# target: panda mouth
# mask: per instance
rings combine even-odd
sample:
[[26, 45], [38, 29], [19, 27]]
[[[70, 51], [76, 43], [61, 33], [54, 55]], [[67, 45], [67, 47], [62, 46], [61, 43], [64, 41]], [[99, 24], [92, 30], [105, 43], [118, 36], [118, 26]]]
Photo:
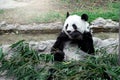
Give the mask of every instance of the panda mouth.
[[82, 40], [83, 36], [81, 34], [77, 35], [79, 34], [71, 34], [72, 40]]
[[76, 30], [75, 31], [71, 32], [73, 31], [64, 31], [67, 36], [72, 40], [82, 40], [83, 36], [84, 35], [80, 32]]
[[70, 39], [75, 40], [82, 40], [83, 36], [82, 33], [76, 30], [76, 31], [71, 32], [71, 31], [68, 32], [67, 30], [67, 32], [70, 37]]
[[71, 39], [72, 39], [71, 35], [69, 35], [71, 34], [66, 31], [64, 31], [67, 36]]

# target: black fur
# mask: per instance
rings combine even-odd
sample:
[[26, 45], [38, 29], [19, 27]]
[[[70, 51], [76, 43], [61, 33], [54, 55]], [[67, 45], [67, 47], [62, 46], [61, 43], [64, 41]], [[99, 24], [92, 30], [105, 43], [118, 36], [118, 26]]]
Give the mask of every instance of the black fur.
[[81, 19], [85, 21], [88, 21], [88, 15], [86, 14], [82, 14]]
[[65, 26], [65, 27], [67, 31], [68, 25], [68, 24]]
[[94, 49], [92, 36], [90, 32], [84, 32], [83, 34], [78, 31], [74, 31], [74, 33], [70, 35], [75, 39], [71, 39], [63, 32], [61, 32], [56, 41], [51, 50], [51, 52], [54, 56], [54, 60], [57, 61], [63, 61], [64, 59], [64, 55], [65, 55], [63, 51], [65, 43], [68, 41], [70, 41], [74, 43], [77, 43], [79, 48], [83, 51], [89, 54], [93, 54], [94, 53]]
[[70, 14], [69, 13], [68, 11], [66, 17], [67, 18], [68, 18]]
[[[64, 46], [67, 41], [72, 41], [70, 42], [78, 44], [78, 47], [83, 51], [89, 54], [93, 54], [94, 53], [94, 49], [92, 36], [90, 32], [85, 32], [82, 34], [81, 32], [77, 31], [77, 26], [74, 24], [72, 25], [75, 31], [71, 32], [72, 31], [67, 31], [68, 33], [72, 38], [72, 39], [68, 37], [69, 36], [64, 33], [66, 32], [61, 32], [59, 36], [58, 36], [56, 41], [53, 46], [51, 50], [51, 54], [55, 55], [54, 56], [54, 60], [57, 61], [63, 61], [64, 59], [64, 57], [65, 53], [63, 52]], [[82, 14], [81, 19], [85, 21], [89, 20], [88, 19], [88, 15], [86, 14]], [[66, 18], [69, 17], [69, 16], [70, 15], [68, 11], [66, 17]], [[67, 29], [68, 27], [68, 23], [65, 28]]]
[[68, 36], [63, 32], [61, 32], [56, 41], [51, 50], [51, 54], [55, 55], [54, 56], [54, 60], [57, 61], [63, 61], [64, 59], [64, 52], [63, 51], [65, 43], [70, 40]]
[[93, 54], [94, 53], [94, 49], [92, 36], [90, 32], [84, 32], [82, 37], [83, 37], [81, 42], [79, 42], [78, 47], [82, 49], [81, 50], [88, 53], [89, 54]]
[[73, 32], [69, 34], [73, 39], [74, 40], [81, 40], [83, 35], [81, 35], [83, 34], [78, 31], [77, 30], [73, 31]]
[[75, 30], [77, 30], [77, 26], [74, 24], [72, 25]]

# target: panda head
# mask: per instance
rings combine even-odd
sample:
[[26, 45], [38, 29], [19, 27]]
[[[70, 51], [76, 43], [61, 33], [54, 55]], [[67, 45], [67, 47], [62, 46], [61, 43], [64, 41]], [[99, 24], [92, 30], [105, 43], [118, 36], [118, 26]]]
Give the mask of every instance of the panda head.
[[66, 18], [62, 31], [66, 33], [67, 36], [68, 34], [69, 38], [74, 39], [80, 38], [78, 39], [82, 38], [82, 34], [85, 32], [90, 32], [89, 23], [87, 22], [88, 20], [88, 15], [86, 14], [82, 14], [81, 16], [75, 15], [69, 15], [68, 11], [67, 14]]

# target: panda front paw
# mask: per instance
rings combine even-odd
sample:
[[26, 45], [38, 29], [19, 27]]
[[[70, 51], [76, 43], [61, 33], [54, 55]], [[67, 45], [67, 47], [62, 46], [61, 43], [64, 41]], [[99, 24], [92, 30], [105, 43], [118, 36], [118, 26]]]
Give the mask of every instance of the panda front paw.
[[60, 62], [64, 60], [65, 53], [63, 51], [57, 50], [50, 53], [53, 54], [54, 58], [54, 61], [60, 61]]

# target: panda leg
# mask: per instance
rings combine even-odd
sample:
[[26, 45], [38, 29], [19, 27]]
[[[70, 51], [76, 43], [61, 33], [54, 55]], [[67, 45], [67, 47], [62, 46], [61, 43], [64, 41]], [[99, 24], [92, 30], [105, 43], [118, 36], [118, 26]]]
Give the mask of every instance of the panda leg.
[[57, 61], [63, 61], [64, 59], [64, 57], [65, 53], [63, 51], [65, 43], [69, 40], [69, 37], [63, 32], [61, 32], [59, 36], [58, 36], [56, 41], [51, 49], [51, 54], [55, 55], [54, 56], [54, 60]]

